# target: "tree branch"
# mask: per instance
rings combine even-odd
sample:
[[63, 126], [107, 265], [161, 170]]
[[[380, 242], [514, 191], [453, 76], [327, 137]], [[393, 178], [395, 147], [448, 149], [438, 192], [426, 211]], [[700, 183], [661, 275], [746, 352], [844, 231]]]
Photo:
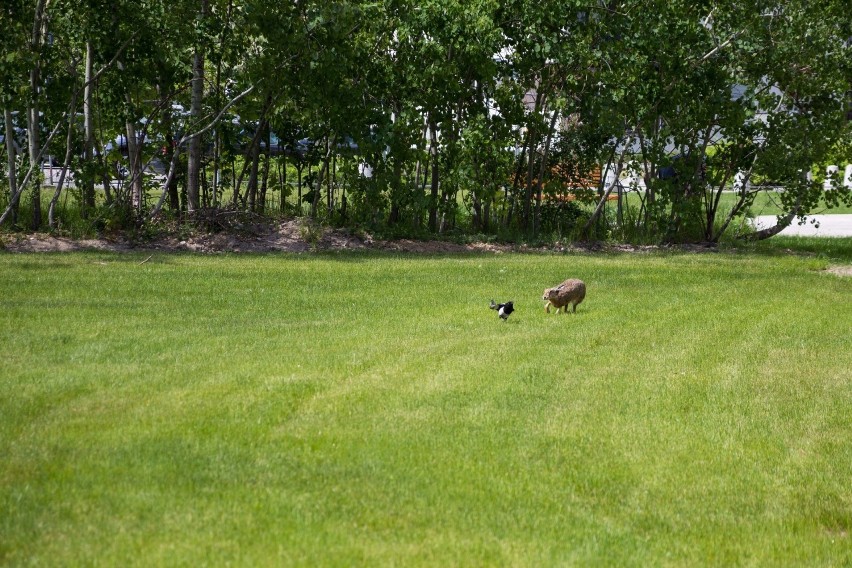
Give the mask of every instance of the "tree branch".
[[249, 94], [257, 87], [255, 83], [229, 101], [211, 121], [203, 128], [193, 133], [184, 135], [176, 144], [174, 150], [167, 177], [163, 184], [161, 195], [156, 204], [149, 213], [149, 218], [152, 218], [160, 212], [164, 203], [168, 188], [176, 172], [176, 166], [180, 153], [180, 148], [189, 141], [204, 134], [210, 130], [217, 124], [228, 109], [241, 99]]

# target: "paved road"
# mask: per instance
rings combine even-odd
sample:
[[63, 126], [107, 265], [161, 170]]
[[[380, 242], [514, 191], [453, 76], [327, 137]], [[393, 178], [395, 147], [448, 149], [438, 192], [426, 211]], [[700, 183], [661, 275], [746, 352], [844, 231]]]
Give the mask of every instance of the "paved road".
[[[808, 216], [805, 225], [799, 225], [797, 220], [779, 233], [780, 235], [795, 236], [843, 237], [852, 237], [852, 214], [834, 214], [830, 215], [818, 215]], [[759, 216], [755, 218], [756, 227], [761, 229], [772, 226], [776, 223], [776, 216]]]

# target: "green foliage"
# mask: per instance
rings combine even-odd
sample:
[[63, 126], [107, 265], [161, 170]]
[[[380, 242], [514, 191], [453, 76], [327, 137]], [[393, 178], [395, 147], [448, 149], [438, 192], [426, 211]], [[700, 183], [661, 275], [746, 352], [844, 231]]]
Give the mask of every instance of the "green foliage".
[[[632, 227], [616, 227], [615, 231], [653, 241], [717, 240], [748, 207], [748, 195], [723, 212], [718, 205], [736, 177], [786, 187], [779, 199], [785, 212], [849, 205], [852, 194], [840, 185], [824, 196], [820, 178], [805, 183], [803, 173], [832, 161], [847, 163], [852, 133], [845, 115], [852, 71], [848, 6], [841, 0], [824, 0], [818, 10], [802, 0], [779, 3], [626, 1], [616, 6], [561, 1], [349, 0], [272, 3], [256, 0], [96, 0], [57, 0], [47, 4], [49, 41], [31, 50], [32, 5], [16, 0], [5, 3], [0, 72], [3, 105], [21, 114], [38, 98], [42, 134], [63, 123], [74, 96], [80, 113], [86, 46], [94, 47], [94, 69], [102, 73], [93, 87], [97, 155], [74, 167], [84, 180], [98, 179], [131, 162], [115, 141], [131, 127], [141, 134], [141, 162], [186, 151], [186, 135], [209, 126], [201, 137], [204, 172], [202, 206], [221, 207], [227, 192], [238, 207], [264, 207], [255, 200], [267, 168], [279, 157], [265, 154], [265, 133], [275, 134], [290, 164], [318, 170], [326, 158], [340, 161], [342, 186], [320, 193], [311, 213], [332, 222], [408, 227], [415, 232], [440, 217], [436, 232], [467, 226], [474, 232], [516, 231], [529, 235], [547, 229], [534, 206], [539, 186], [555, 182], [554, 168], [566, 165], [584, 177], [620, 161], [639, 165], [648, 175], [648, 192]], [[204, 57], [205, 85], [199, 117], [188, 119], [194, 55]], [[175, 185], [161, 188], [175, 214], [186, 211], [184, 158], [178, 158]], [[377, 174], [368, 181], [352, 173], [353, 163], [367, 163]], [[74, 162], [82, 156], [82, 125], [71, 139]], [[34, 92], [28, 74], [37, 65], [44, 79]], [[61, 130], [51, 146], [53, 155], [63, 155]], [[345, 210], [341, 196], [351, 191], [352, 216]], [[332, 139], [332, 156], [317, 149]], [[149, 212], [137, 210], [134, 225]]]
[[545, 234], [553, 234], [559, 239], [568, 236], [578, 236], [578, 230], [586, 221], [588, 217], [588, 213], [575, 201], [552, 200], [547, 200], [542, 203], [540, 212], [541, 220], [541, 231]]

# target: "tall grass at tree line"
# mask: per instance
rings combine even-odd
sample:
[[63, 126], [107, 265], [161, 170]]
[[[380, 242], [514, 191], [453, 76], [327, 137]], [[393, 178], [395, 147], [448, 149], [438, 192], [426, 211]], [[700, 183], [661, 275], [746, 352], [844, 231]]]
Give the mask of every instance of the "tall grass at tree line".
[[[757, 250], [717, 254], [392, 256], [381, 254], [213, 256], [126, 254], [0, 255], [0, 564], [92, 565], [223, 564], [256, 565], [809, 565], [840, 566], [852, 562], [852, 382], [851, 281], [822, 271], [830, 261], [821, 256], [782, 256]], [[543, 288], [570, 276], [586, 280], [589, 294], [576, 315], [545, 315], [539, 298]], [[517, 311], [505, 324], [487, 307], [490, 299], [515, 301]]]

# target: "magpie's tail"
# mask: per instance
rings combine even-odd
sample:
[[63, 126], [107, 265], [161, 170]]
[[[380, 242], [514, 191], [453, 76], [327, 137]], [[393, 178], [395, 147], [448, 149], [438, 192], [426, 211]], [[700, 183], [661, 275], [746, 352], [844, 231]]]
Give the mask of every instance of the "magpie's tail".
[[495, 303], [493, 299], [492, 299], [490, 303], [490, 309], [496, 310], [499, 306]]

